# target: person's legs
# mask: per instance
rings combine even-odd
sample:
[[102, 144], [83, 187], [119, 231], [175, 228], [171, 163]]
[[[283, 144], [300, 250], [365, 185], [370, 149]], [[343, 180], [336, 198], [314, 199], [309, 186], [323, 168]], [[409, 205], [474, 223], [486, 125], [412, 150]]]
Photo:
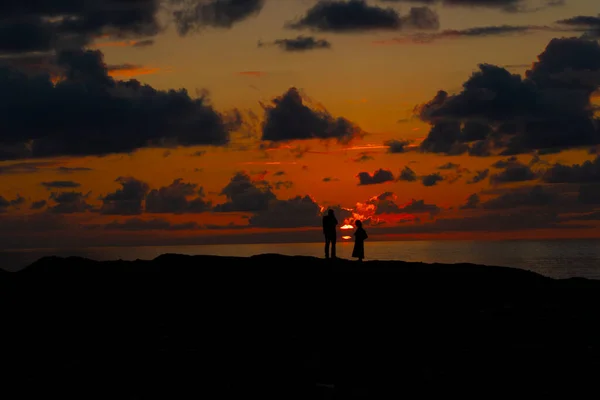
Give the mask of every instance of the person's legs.
[[333, 237], [331, 239], [331, 254], [332, 258], [336, 258], [336, 239], [337, 238]]
[[329, 258], [329, 250], [331, 241], [330, 238], [326, 237], [325, 240], [325, 249], [324, 247], [325, 253], [325, 258]]

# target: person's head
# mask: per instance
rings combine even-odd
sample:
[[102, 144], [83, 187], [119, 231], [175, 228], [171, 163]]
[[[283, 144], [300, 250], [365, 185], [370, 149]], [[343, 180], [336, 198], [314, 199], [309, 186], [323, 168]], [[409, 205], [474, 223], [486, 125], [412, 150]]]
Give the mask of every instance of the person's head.
[[333, 209], [329, 209], [328, 211], [328, 215], [330, 216], [334, 216], [334, 211]]
[[362, 224], [361, 220], [357, 220], [356, 219], [355, 224], [357, 228], [362, 228]]

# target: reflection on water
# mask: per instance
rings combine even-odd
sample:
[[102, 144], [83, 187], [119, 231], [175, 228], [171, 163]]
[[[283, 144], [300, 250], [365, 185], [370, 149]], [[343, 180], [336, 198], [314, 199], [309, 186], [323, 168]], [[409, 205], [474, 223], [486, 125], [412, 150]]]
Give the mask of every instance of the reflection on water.
[[[582, 277], [600, 279], [600, 240], [543, 240], [538, 241], [422, 241], [370, 242], [366, 244], [366, 252], [367, 260], [398, 260], [431, 263], [454, 263], [465, 262], [477, 264], [505, 266], [527, 269], [548, 276], [556, 278]], [[52, 255], [63, 256], [78, 256], [101, 260], [122, 260], [152, 259], [162, 254], [173, 253], [192, 255], [206, 254], [228, 256], [240, 256], [244, 257], [258, 254], [273, 253], [322, 257], [324, 252], [322, 243], [293, 243], [291, 244], [253, 244], [185, 246], [121, 247], [87, 248], [71, 250], [63, 250], [41, 249], [0, 252], [0, 265], [6, 270], [17, 270], [44, 256]], [[338, 257], [350, 259], [353, 243], [339, 241], [338, 246]]]

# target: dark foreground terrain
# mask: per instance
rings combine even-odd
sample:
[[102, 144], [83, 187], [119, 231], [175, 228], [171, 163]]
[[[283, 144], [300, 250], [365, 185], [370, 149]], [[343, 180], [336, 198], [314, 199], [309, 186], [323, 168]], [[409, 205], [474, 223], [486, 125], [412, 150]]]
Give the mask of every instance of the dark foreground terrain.
[[266, 255], [247, 258], [165, 255], [151, 261], [96, 262], [78, 258], [46, 258], [17, 273], [0, 273], [1, 399], [251, 399], [382, 399], [462, 396], [483, 399], [500, 396], [521, 397], [525, 395], [576, 398], [595, 396], [600, 368], [600, 282], [577, 279], [558, 281], [517, 269], [462, 265], [434, 265], [393, 262], [329, 262], [315, 258]]

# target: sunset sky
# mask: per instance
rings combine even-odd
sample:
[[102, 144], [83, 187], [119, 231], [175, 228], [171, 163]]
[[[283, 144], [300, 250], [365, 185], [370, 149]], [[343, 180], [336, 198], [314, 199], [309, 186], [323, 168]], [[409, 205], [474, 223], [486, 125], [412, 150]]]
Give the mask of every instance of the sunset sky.
[[595, 0], [91, 0], [10, 0], [0, 4], [0, 249], [116, 245], [148, 245], [319, 241], [321, 213], [331, 207], [345, 225], [361, 218], [371, 240], [555, 238], [600, 237], [600, 119], [597, 113], [600, 95], [600, 7]]

